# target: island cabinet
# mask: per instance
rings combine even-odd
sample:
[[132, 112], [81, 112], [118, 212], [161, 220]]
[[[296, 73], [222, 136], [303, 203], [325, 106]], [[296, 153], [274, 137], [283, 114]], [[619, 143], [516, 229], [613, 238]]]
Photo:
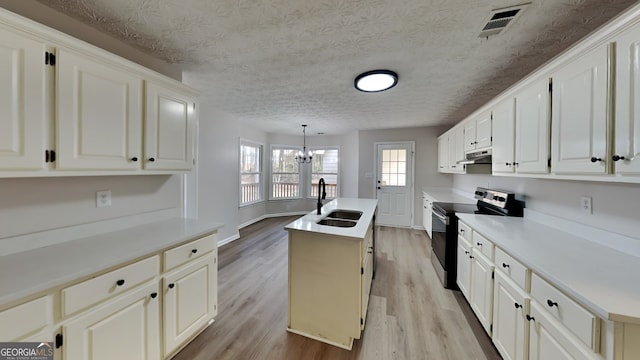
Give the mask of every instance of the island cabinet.
[[[359, 339], [365, 326], [368, 304], [374, 271], [375, 259], [374, 250], [375, 246], [374, 233], [375, 226], [371, 212], [364, 211], [358, 222], [359, 229], [342, 231], [330, 226], [317, 225], [312, 219], [307, 226], [303, 225], [305, 220], [299, 220], [286, 227], [289, 232], [288, 282], [288, 331], [342, 348], [351, 350], [354, 339]], [[325, 214], [319, 216], [314, 213], [301, 218], [313, 219], [322, 218]], [[330, 228], [325, 231], [321, 228]]]

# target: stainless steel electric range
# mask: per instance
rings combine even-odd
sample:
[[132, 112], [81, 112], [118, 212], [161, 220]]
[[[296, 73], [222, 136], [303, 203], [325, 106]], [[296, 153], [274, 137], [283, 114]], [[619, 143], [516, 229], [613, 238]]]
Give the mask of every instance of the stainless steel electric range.
[[456, 280], [457, 258], [457, 247], [458, 219], [455, 213], [471, 213], [487, 215], [508, 216], [523, 216], [524, 201], [517, 199], [515, 193], [478, 187], [475, 192], [476, 204], [467, 204], [434, 202], [432, 214], [432, 250], [431, 260], [434, 268], [445, 288], [452, 289], [457, 289]]

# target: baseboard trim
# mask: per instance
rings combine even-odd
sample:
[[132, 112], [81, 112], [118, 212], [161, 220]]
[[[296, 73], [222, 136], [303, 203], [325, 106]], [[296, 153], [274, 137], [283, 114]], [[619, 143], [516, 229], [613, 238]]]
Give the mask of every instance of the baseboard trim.
[[227, 244], [240, 238], [239, 234], [236, 234], [232, 236], [219, 241], [218, 242], [217, 246], [220, 247]]

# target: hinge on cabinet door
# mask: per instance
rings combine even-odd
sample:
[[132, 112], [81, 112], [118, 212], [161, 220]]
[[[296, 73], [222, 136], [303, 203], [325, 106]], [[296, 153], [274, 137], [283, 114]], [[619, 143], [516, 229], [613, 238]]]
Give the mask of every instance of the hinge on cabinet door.
[[45, 150], [45, 163], [48, 163], [50, 161], [50, 157], [49, 150]]
[[494, 331], [493, 330], [493, 326], [491, 323], [490, 328], [490, 332]]
[[55, 339], [55, 345], [56, 349], [60, 348], [63, 344], [63, 335], [61, 334], [56, 334]]
[[495, 272], [492, 272], [492, 279], [495, 279]]
[[361, 268], [361, 275], [365, 274], [364, 273], [364, 270], [362, 266]]
[[363, 321], [364, 322], [362, 317], [361, 319], [360, 317], [360, 325], [363, 325]]
[[548, 164], [547, 164], [550, 169], [551, 167], [551, 158], [548, 158]]
[[56, 57], [53, 53], [47, 52], [45, 52], [45, 64], [48, 65], [54, 66]]
[[550, 93], [552, 92], [552, 81], [553, 80], [549, 79], [549, 84], [548, 88]]
[[55, 162], [56, 158], [56, 154], [54, 150], [50, 150], [50, 162]]

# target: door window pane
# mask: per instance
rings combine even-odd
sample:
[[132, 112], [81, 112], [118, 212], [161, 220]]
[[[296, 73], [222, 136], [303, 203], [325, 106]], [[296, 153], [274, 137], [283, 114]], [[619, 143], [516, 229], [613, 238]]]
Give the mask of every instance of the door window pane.
[[406, 149], [382, 149], [382, 155], [381, 184], [385, 186], [406, 186], [406, 160], [407, 154]]

